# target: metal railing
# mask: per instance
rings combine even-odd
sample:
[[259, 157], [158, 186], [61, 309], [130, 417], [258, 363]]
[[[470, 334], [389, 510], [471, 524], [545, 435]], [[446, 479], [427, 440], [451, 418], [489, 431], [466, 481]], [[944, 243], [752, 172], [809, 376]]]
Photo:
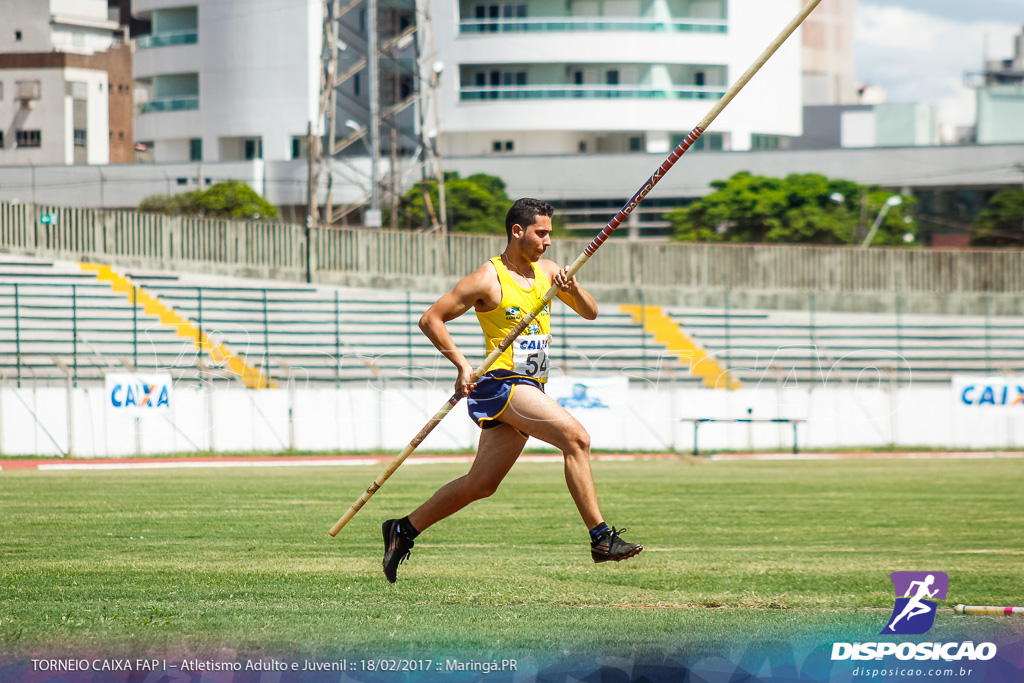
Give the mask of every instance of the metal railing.
[[462, 34], [486, 34], [500, 32], [571, 32], [575, 31], [678, 32], [726, 33], [728, 29], [728, 22], [723, 20], [708, 20], [692, 18], [673, 19], [668, 21], [630, 17], [536, 17], [532, 18], [518, 17], [502, 17], [488, 19], [460, 20], [458, 31]]
[[[101, 381], [108, 366], [120, 364], [134, 371], [169, 371], [180, 381], [238, 380], [236, 375], [199, 348], [214, 342], [279, 384], [296, 377], [313, 382], [394, 382], [419, 385], [449, 375], [452, 368], [419, 331], [418, 319], [435, 297], [413, 291], [395, 292], [390, 298], [363, 300], [312, 288], [202, 287], [158, 280], [152, 284], [143, 276], [132, 280], [194, 326], [180, 330], [161, 322], [157, 314], [134, 303], [135, 289], [125, 296], [78, 273], [34, 273], [20, 281], [0, 282], [0, 372], [20, 387], [23, 381], [53, 381], [67, 375], [73, 383]], [[605, 317], [596, 329], [596, 337], [572, 340], [576, 322], [565, 306], [556, 307], [551, 316], [552, 331], [562, 339], [551, 363], [565, 372], [609, 372], [616, 359], [629, 358], [628, 364], [643, 363], [637, 372], [660, 372], [638, 328], [625, 316]], [[482, 361], [482, 339], [472, 316], [467, 316], [449, 328], [468, 357]], [[619, 347], [623, 338], [637, 341], [626, 348]]]
[[191, 30], [189, 31], [165, 32], [143, 36], [137, 39], [137, 43], [138, 49], [146, 49], [182, 45], [198, 44], [198, 30]]
[[189, 97], [165, 98], [151, 100], [140, 105], [139, 112], [143, 114], [163, 112], [195, 110], [199, 108], [199, 96], [191, 96]]
[[[371, 382], [410, 385], [437, 382], [451, 374], [451, 368], [417, 329], [417, 321], [434, 296], [405, 290], [383, 299], [362, 300], [313, 288], [204, 287], [159, 280], [150, 285], [144, 275], [134, 281], [196, 326], [196, 335], [167, 326], [128, 297], [77, 273], [64, 272], [41, 281], [39, 275], [0, 284], [0, 373], [19, 386], [25, 381], [101, 382], [107, 367], [121, 365], [135, 371], [170, 371], [178, 382], [236, 381], [238, 377], [198, 348], [203, 334], [278, 383], [296, 379], [315, 383]], [[974, 318], [908, 318], [901, 314], [848, 320], [816, 313], [812, 299], [808, 312], [773, 314], [725, 309], [680, 310], [671, 314], [683, 330], [746, 384], [873, 382], [895, 383], [948, 382], [953, 374], [1017, 374], [1024, 372], [1023, 319], [996, 319], [988, 309]], [[664, 348], [615, 307], [606, 307], [596, 323], [584, 323], [560, 305], [551, 314], [551, 331], [558, 337], [551, 363], [565, 374], [625, 374], [644, 382], [692, 380], [677, 350]], [[477, 360], [481, 353], [479, 331], [470, 315], [451, 324], [450, 330], [463, 351]]]
[[460, 88], [460, 101], [542, 99], [644, 99], [669, 100], [718, 99], [725, 93], [725, 86], [687, 86], [659, 87], [635, 85], [582, 85], [555, 84], [549, 85], [493, 86], [464, 86]]

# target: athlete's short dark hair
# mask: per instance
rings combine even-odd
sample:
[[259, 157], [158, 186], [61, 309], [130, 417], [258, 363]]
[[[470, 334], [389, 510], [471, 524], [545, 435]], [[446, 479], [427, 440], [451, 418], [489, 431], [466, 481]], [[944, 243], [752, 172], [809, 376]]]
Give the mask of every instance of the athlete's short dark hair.
[[525, 228], [534, 223], [537, 216], [553, 217], [554, 208], [550, 203], [531, 198], [522, 198], [515, 201], [507, 213], [505, 221], [507, 237], [511, 242], [512, 234], [512, 225], [519, 224]]

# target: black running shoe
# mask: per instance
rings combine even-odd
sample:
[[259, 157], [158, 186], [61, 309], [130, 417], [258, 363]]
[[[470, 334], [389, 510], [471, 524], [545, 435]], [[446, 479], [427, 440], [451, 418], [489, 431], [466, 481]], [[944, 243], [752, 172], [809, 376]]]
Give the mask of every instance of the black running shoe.
[[612, 527], [597, 540], [592, 542], [592, 557], [595, 563], [610, 561], [619, 561], [633, 557], [643, 550], [643, 546], [639, 543], [629, 543], [620, 538], [620, 534], [626, 530]]
[[399, 520], [393, 519], [385, 521], [382, 525], [382, 532], [385, 550], [383, 558], [383, 569], [388, 582], [396, 583], [398, 565], [410, 556], [410, 550], [414, 547], [414, 542], [405, 538], [397, 532]]

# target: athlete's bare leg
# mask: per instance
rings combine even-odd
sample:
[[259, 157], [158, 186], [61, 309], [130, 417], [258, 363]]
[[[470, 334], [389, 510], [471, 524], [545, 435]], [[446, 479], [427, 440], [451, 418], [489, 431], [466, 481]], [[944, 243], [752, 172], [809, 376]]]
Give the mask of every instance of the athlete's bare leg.
[[598, 505], [596, 490], [590, 466], [590, 437], [581, 424], [560, 405], [539, 389], [529, 385], [521, 384], [515, 386], [511, 400], [499, 419], [534, 437], [551, 444], [563, 452], [566, 483], [575, 503], [588, 529], [592, 529], [603, 521]]
[[409, 520], [417, 531], [422, 532], [435, 523], [453, 514], [472, 502], [492, 495], [513, 465], [523, 450], [526, 440], [506, 423], [496, 427], [482, 431], [477, 454], [469, 472], [464, 476], [452, 481], [441, 488], [426, 502], [409, 515]]

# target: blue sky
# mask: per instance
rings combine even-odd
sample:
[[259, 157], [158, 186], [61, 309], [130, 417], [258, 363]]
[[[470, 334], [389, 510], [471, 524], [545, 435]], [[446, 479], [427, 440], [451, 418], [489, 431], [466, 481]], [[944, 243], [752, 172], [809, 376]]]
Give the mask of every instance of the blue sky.
[[886, 88], [889, 102], [924, 102], [939, 105], [940, 123], [968, 126], [974, 122], [974, 91], [964, 86], [964, 72], [980, 70], [986, 50], [989, 59], [1005, 59], [1013, 56], [1013, 38], [1024, 27], [1024, 0], [859, 0], [855, 33], [857, 81]]

